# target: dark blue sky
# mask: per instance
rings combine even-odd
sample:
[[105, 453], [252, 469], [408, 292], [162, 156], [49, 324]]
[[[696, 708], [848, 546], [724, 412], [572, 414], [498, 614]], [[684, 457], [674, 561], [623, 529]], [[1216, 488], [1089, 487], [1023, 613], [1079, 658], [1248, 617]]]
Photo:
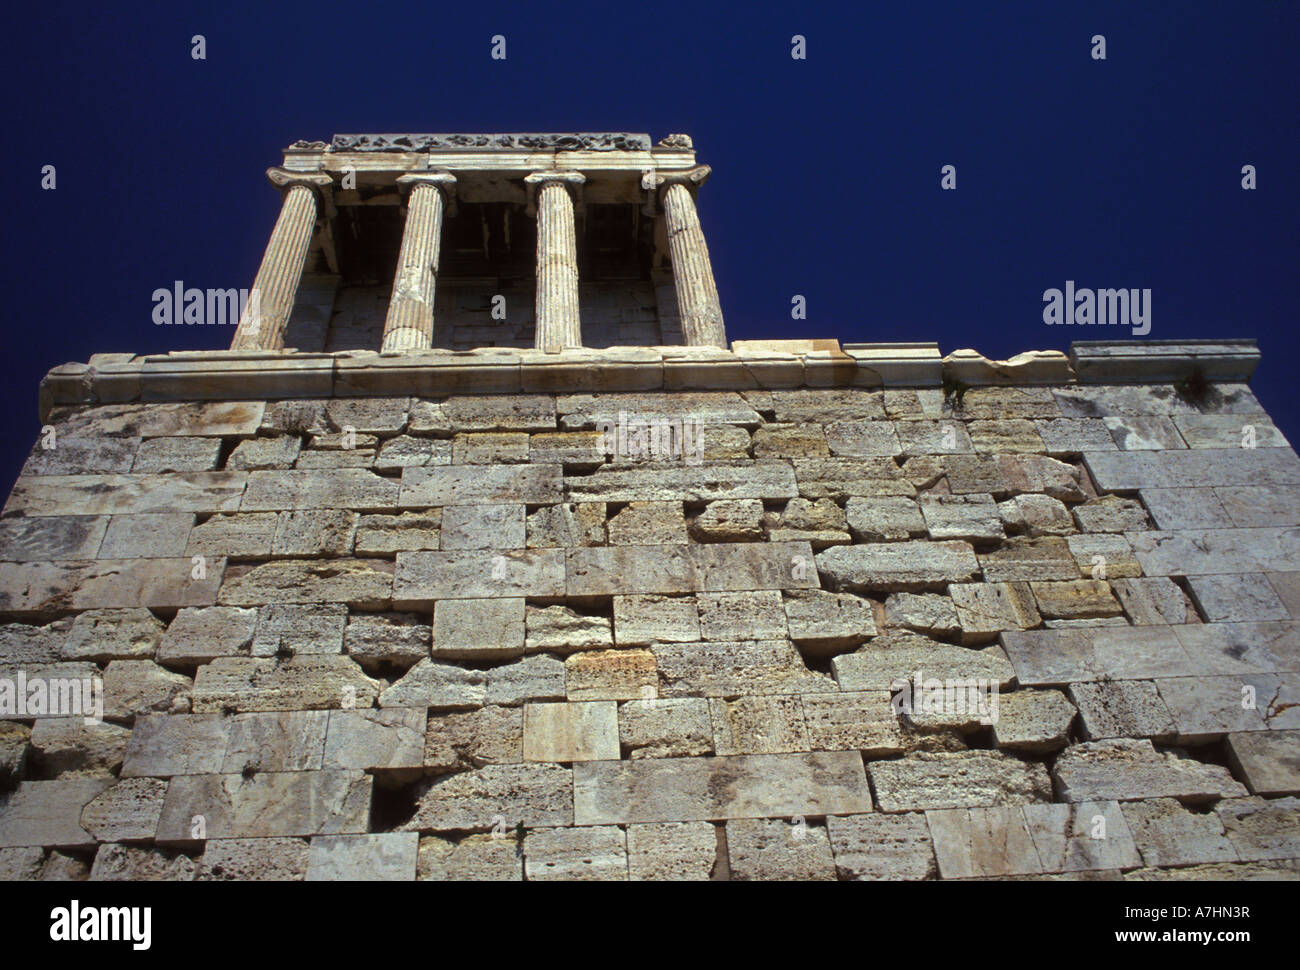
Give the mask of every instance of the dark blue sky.
[[[1042, 292], [1072, 279], [1080, 286], [1151, 288], [1154, 339], [1256, 337], [1264, 354], [1253, 388], [1292, 441], [1300, 441], [1295, 369], [1300, 220], [1297, 109], [1300, 6], [1290, 2], [883, 4], [605, 4], [335, 5], [318, 1], [242, 9], [237, 4], [29, 5], [11, 12], [3, 40], [11, 207], [7, 214], [10, 332], [2, 403], [11, 429], [0, 449], [0, 475], [7, 488], [38, 431], [35, 390], [49, 367], [101, 352], [225, 347], [230, 330], [153, 326], [151, 293], [177, 279], [197, 287], [250, 287], [280, 202], [261, 174], [295, 138], [326, 139], [334, 132], [618, 130], [689, 133], [714, 173], [699, 202], [731, 338], [822, 335], [848, 341], [937, 340], [945, 352], [968, 345], [996, 358], [1029, 349], [1065, 348], [1076, 331], [1042, 324]], [[957, 166], [958, 191], [939, 190], [943, 164]], [[789, 319], [790, 298], [807, 296], [807, 323]], [[1243, 164], [1258, 167], [1258, 190], [1241, 190]], [[44, 164], [57, 165], [58, 189], [39, 189]], [[793, 34], [807, 36], [807, 61], [789, 57]], [[493, 34], [508, 38], [505, 62], [489, 58]], [[1090, 59], [1090, 37], [1106, 36], [1107, 60]], [[193, 34], [206, 36], [207, 60], [190, 58]]]

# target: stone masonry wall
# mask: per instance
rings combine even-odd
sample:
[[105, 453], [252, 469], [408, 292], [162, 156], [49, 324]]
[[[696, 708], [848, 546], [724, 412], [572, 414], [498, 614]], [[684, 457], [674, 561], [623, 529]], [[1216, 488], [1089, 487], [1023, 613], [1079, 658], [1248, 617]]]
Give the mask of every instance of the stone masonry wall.
[[[0, 878], [960, 879], [1009, 876], [1079, 878], [1298, 878], [1300, 860], [1300, 462], [1244, 385], [1077, 387], [590, 394], [126, 404], [57, 409], [53, 449], [37, 444], [0, 518], [0, 681], [102, 677], [106, 720], [9, 714], [0, 723]], [[703, 430], [702, 459], [606, 452], [600, 423], [620, 416], [637, 442], [636, 421]], [[999, 687], [996, 724], [951, 703], [903, 709], [897, 700], [968, 680]]]

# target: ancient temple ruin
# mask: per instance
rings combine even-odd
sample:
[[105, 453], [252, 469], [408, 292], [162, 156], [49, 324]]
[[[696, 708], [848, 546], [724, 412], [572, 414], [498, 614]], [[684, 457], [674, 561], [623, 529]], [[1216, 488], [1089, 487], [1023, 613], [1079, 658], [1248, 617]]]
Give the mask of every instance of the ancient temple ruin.
[[686, 135], [601, 134], [348, 135], [292, 145], [269, 176], [283, 203], [229, 350], [137, 355], [122, 347], [53, 369], [40, 386], [41, 433], [0, 514], [0, 878], [95, 879], [1297, 879], [1300, 870], [1300, 461], [1247, 386], [1260, 356], [1253, 341], [1088, 341], [1000, 361], [930, 343], [856, 343], [827, 339], [729, 340], [696, 205], [707, 175]]

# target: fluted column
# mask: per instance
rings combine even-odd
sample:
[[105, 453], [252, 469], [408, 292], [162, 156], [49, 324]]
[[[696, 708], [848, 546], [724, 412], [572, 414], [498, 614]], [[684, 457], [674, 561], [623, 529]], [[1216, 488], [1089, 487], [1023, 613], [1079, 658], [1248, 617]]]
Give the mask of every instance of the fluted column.
[[548, 353], [559, 353], [562, 349], [582, 347], [580, 320], [574, 201], [573, 194], [585, 181], [585, 176], [576, 172], [546, 172], [529, 175], [525, 181], [536, 194], [533, 207], [538, 218], [535, 315], [535, 347]]
[[332, 180], [327, 174], [295, 172], [273, 167], [267, 171], [267, 178], [282, 191], [282, 207], [231, 344], [231, 349], [277, 349], [283, 346], [284, 334], [304, 267], [321, 202], [328, 204]]
[[434, 319], [433, 308], [444, 210], [454, 191], [456, 178], [448, 172], [407, 173], [396, 180], [400, 189], [409, 188], [405, 227], [383, 333], [382, 348], [383, 352], [427, 349], [432, 346]]
[[686, 345], [726, 347], [727, 343], [723, 318], [708, 251], [694, 202], [694, 190], [706, 180], [711, 172], [709, 166], [699, 166], [686, 172], [662, 174], [648, 172], [641, 181], [644, 189], [662, 192], [662, 203], [683, 336]]

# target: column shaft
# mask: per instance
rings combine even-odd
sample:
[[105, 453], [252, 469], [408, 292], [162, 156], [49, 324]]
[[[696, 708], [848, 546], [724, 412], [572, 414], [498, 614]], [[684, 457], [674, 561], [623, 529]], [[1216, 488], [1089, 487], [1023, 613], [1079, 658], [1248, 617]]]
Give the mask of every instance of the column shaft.
[[382, 351], [392, 351], [428, 349], [432, 346], [434, 319], [433, 311], [444, 208], [443, 193], [435, 184], [414, 184], [411, 189], [405, 226], [392, 293], [384, 327]]
[[535, 348], [553, 353], [565, 348], [582, 347], [580, 322], [574, 205], [568, 188], [562, 182], [548, 181], [539, 185], [537, 203], [538, 216], [535, 314], [536, 318]]
[[305, 184], [292, 185], [285, 191], [281, 210], [257, 274], [254, 285], [231, 344], [231, 349], [277, 349], [282, 347], [285, 331], [306, 260], [317, 215], [316, 194]]
[[663, 206], [683, 337], [686, 345], [727, 347], [725, 327], [708, 251], [694, 202], [689, 189], [680, 182], [667, 185], [664, 193]]

